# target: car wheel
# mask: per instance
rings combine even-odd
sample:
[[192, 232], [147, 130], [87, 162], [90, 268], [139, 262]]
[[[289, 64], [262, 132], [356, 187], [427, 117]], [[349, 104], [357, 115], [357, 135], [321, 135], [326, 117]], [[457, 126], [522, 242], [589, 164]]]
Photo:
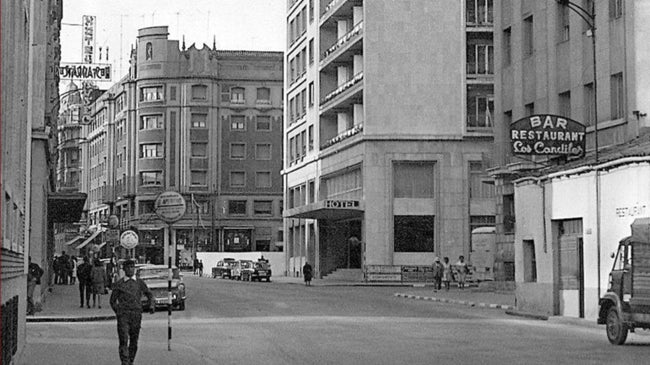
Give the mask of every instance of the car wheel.
[[626, 324], [622, 321], [616, 308], [615, 307], [611, 307], [608, 312], [606, 322], [606, 329], [607, 335], [609, 342], [615, 345], [622, 345], [626, 340], [628, 333], [628, 329]]

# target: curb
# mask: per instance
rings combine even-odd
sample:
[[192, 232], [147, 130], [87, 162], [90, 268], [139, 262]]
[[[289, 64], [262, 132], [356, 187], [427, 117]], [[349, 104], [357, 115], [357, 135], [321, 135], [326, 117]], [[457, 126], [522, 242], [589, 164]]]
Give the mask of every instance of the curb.
[[549, 316], [548, 321], [553, 323], [573, 325], [578, 326], [589, 328], [603, 328], [602, 325], [597, 324], [595, 320], [589, 320], [581, 318], [561, 316]]
[[549, 320], [549, 316], [541, 314], [532, 313], [519, 311], [512, 309], [510, 310], [506, 310], [506, 314], [514, 316], [522, 317], [531, 319], [542, 320], [546, 321]]
[[103, 316], [81, 317], [59, 316], [54, 316], [32, 317], [26, 317], [26, 322], [81, 322], [104, 321], [108, 321], [117, 319], [115, 315], [107, 315]]
[[460, 300], [444, 298], [430, 297], [414, 295], [399, 293], [395, 293], [394, 296], [403, 298], [421, 300], [439, 302], [453, 304], [458, 304], [473, 307], [479, 307], [484, 308], [497, 309], [514, 310], [513, 306], [501, 304], [494, 304], [488, 303], [476, 302], [465, 300]]

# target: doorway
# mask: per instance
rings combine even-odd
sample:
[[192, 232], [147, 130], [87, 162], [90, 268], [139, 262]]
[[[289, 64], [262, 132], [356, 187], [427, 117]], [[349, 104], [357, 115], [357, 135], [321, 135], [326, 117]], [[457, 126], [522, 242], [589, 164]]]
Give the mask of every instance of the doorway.
[[565, 306], [561, 310], [563, 315], [573, 315], [584, 319], [584, 270], [582, 226], [582, 220], [580, 219], [558, 221], [559, 240], [558, 238], [559, 266], [559, 281], [560, 297]]

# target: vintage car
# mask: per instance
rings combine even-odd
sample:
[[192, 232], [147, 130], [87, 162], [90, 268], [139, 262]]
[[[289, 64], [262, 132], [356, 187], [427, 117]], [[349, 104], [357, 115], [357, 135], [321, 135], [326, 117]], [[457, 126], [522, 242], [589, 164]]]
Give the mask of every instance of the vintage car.
[[212, 278], [218, 278], [216, 277], [227, 278], [231, 278], [231, 270], [236, 260], [233, 258], [225, 258], [222, 260], [218, 261], [216, 266], [212, 268]]
[[233, 265], [231, 269], [231, 279], [242, 280], [243, 278], [243, 271], [247, 268], [252, 264], [252, 260], [238, 260], [233, 263]]
[[[168, 305], [168, 288], [169, 268], [165, 265], [138, 265], [136, 268], [136, 276], [143, 280], [147, 285], [153, 294], [156, 307]], [[185, 310], [186, 288], [182, 276], [177, 266], [172, 266], [172, 305], [180, 310]], [[143, 296], [143, 306], [146, 306], [147, 298]]]
[[632, 235], [621, 240], [617, 252], [611, 255], [615, 262], [609, 275], [609, 283], [607, 291], [599, 300], [599, 312], [597, 323], [606, 325], [606, 332], [609, 342], [616, 345], [622, 345], [627, 339], [628, 331], [633, 332], [638, 328], [650, 329], [650, 218], [636, 218], [631, 226]]
[[270, 265], [265, 261], [260, 261], [254, 262], [250, 261], [252, 262], [247, 262], [241, 271], [241, 279], [247, 281], [256, 281], [254, 280], [262, 281], [263, 279], [270, 283], [272, 273]]

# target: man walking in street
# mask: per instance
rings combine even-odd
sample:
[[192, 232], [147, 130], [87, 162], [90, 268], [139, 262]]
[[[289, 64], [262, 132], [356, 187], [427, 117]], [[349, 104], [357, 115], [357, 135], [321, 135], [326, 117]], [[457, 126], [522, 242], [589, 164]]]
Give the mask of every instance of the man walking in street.
[[155, 305], [152, 293], [143, 280], [135, 277], [135, 262], [131, 260], [126, 260], [123, 265], [125, 276], [117, 281], [114, 286], [110, 299], [111, 308], [115, 311], [117, 319], [117, 329], [119, 341], [119, 354], [122, 365], [132, 365], [136, 356], [138, 339], [141, 326], [143, 304], [142, 306], [141, 298], [144, 294], [148, 299], [148, 305], [151, 313], [153, 314], [155, 310]]
[[31, 262], [31, 256], [29, 256], [27, 286], [27, 315], [34, 315], [35, 309], [33, 297], [36, 285], [39, 285], [41, 282], [41, 278], [44, 272], [42, 268], [37, 264]]
[[90, 307], [89, 302], [92, 288], [91, 273], [92, 267], [88, 261], [88, 257], [84, 255], [83, 263], [78, 266], [77, 271], [77, 275], [79, 282], [80, 308], [84, 308], [84, 298], [86, 304], [89, 309]]

